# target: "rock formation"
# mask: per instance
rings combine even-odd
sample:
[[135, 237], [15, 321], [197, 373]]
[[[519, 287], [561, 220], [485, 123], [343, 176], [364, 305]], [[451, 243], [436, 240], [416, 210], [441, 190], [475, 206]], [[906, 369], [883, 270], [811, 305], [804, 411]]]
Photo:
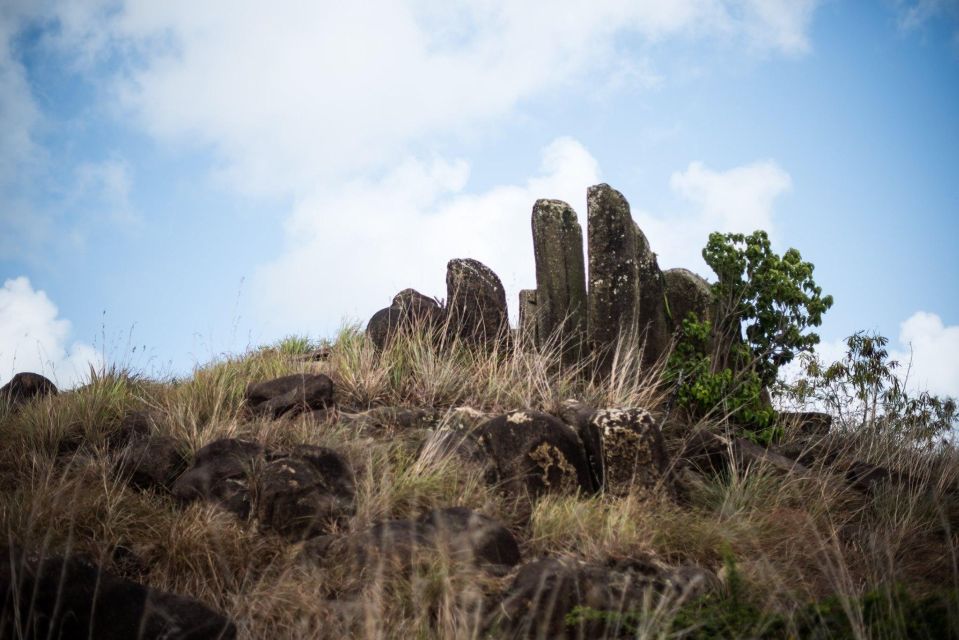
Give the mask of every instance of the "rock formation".
[[485, 265], [475, 259], [453, 259], [448, 262], [446, 279], [447, 291], [447, 314], [451, 330], [460, 337], [470, 344], [489, 346], [508, 339], [509, 335], [509, 326], [505, 291], [499, 277]]

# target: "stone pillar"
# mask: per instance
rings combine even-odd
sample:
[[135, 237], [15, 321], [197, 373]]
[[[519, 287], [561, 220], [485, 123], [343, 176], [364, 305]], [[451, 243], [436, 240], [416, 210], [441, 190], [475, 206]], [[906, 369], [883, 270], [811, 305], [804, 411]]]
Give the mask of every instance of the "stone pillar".
[[537, 344], [537, 294], [536, 290], [527, 290], [519, 291], [518, 324], [518, 336], [522, 344], [527, 345], [532, 345]]
[[638, 291], [639, 300], [638, 327], [640, 339], [644, 341], [643, 356], [643, 366], [652, 366], [668, 348], [672, 332], [666, 312], [666, 294], [665, 281], [656, 258], [645, 235], [639, 227], [634, 223], [637, 247]]
[[700, 321], [712, 321], [712, 297], [711, 288], [708, 282], [698, 275], [686, 269], [676, 268], [664, 271], [664, 276], [667, 293], [668, 309], [674, 331], [682, 327], [682, 322], [690, 312], [696, 313]]
[[635, 332], [639, 308], [639, 278], [636, 228], [630, 214], [629, 204], [621, 193], [606, 184], [599, 184], [588, 188], [588, 244], [589, 278], [587, 334], [588, 348], [598, 356], [598, 373], [605, 374], [610, 371], [615, 348], [620, 332]]
[[540, 199], [534, 204], [532, 212], [532, 227], [536, 272], [536, 314], [537, 338], [542, 344], [560, 331], [565, 344], [564, 359], [567, 363], [575, 362], [580, 356], [585, 332], [587, 307], [586, 284], [582, 231], [575, 212], [567, 203], [558, 200]]

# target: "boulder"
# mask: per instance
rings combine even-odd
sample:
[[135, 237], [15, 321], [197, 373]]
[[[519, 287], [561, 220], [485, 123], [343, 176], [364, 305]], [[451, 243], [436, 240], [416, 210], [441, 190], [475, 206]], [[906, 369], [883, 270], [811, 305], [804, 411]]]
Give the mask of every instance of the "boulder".
[[638, 275], [638, 323], [637, 327], [643, 347], [642, 364], [648, 367], [654, 365], [669, 348], [672, 331], [667, 315], [666, 306], [666, 292], [664, 276], [658, 265], [656, 255], [652, 250], [644, 233], [634, 222], [637, 253], [636, 260]]
[[367, 324], [366, 331], [367, 335], [373, 343], [377, 350], [383, 350], [388, 344], [392, 337], [398, 333], [402, 328], [405, 315], [402, 309], [395, 307], [388, 307], [379, 310], [371, 317]]
[[63, 640], [126, 640], [133, 637], [142, 640], [229, 640], [236, 637], [236, 626], [228, 619], [194, 599], [160, 591], [113, 575], [79, 557], [30, 557], [17, 548], [2, 548], [0, 552], [0, 599], [2, 606], [0, 617], [0, 637], [29, 639], [56, 638]]
[[377, 311], [368, 322], [366, 332], [378, 350], [382, 350], [397, 333], [416, 329], [432, 330], [442, 326], [446, 313], [437, 301], [413, 289], [409, 288], [396, 294], [389, 307]]
[[751, 466], [759, 466], [779, 472], [806, 475], [809, 471], [807, 467], [793, 459], [759, 445], [743, 438], [725, 436], [702, 430], [694, 433], [687, 440], [681, 456], [684, 461], [693, 468], [706, 473], [719, 473], [729, 469], [731, 464], [744, 471]]
[[635, 332], [639, 313], [639, 267], [637, 263], [638, 251], [636, 228], [632, 219], [628, 203], [621, 193], [606, 184], [590, 186], [587, 193], [588, 217], [588, 239], [589, 285], [587, 319], [587, 345], [597, 358], [597, 372], [602, 375], [609, 374], [616, 345], [622, 332]]
[[454, 259], [448, 262], [446, 279], [447, 289], [447, 313], [451, 331], [471, 344], [490, 346], [498, 342], [507, 342], [509, 338], [509, 326], [505, 291], [499, 277], [490, 269], [479, 261], [471, 259]]
[[323, 409], [334, 404], [334, 392], [332, 379], [323, 374], [301, 374], [288, 375], [268, 381], [250, 384], [247, 388], [245, 396], [248, 403], [254, 413], [274, 418], [286, 415], [294, 415], [306, 411]]
[[118, 476], [126, 479], [131, 486], [139, 490], [154, 489], [171, 490], [177, 478], [187, 468], [187, 462], [182, 453], [182, 445], [174, 438], [167, 436], [152, 436], [135, 440], [121, 453], [115, 467]]
[[499, 481], [504, 488], [513, 493], [535, 496], [548, 492], [573, 493], [579, 491], [590, 493], [598, 489], [581, 440], [574, 429], [551, 415], [534, 411], [513, 411], [492, 419], [479, 427], [477, 431], [478, 440], [489, 456]]
[[251, 480], [254, 465], [262, 465], [264, 458], [264, 448], [256, 442], [237, 439], [221, 439], [212, 442], [200, 449], [196, 454], [192, 466], [175, 481], [172, 491], [174, 496], [184, 502], [203, 500], [216, 503], [245, 520], [250, 514], [252, 501], [251, 488]]
[[338, 540], [326, 538], [308, 542], [303, 552], [311, 557], [332, 558], [337, 562], [344, 561], [354, 563], [358, 570], [388, 567], [407, 571], [417, 559], [431, 561], [440, 553], [454, 562], [478, 567], [492, 573], [501, 575], [520, 562], [521, 557], [518, 543], [510, 531], [496, 520], [465, 507], [434, 509], [417, 519], [389, 520], [376, 523], [366, 530]]
[[683, 322], [690, 312], [695, 313], [699, 320], [712, 320], [712, 292], [709, 283], [700, 276], [686, 269], [680, 268], [675, 268], [664, 271], [664, 277], [669, 317], [674, 330], [680, 329]]
[[42, 375], [30, 372], [22, 372], [14, 375], [12, 379], [0, 388], [0, 400], [6, 399], [10, 404], [15, 406], [25, 403], [34, 398], [38, 398], [50, 395], [58, 395], [58, 390], [54, 383]]
[[402, 310], [409, 320], [413, 321], [418, 320], [431, 324], [442, 318], [442, 308], [438, 301], [408, 287], [395, 295], [391, 303], [391, 307], [398, 308]]
[[642, 408], [612, 409], [592, 409], [573, 401], [569, 401], [563, 405], [562, 418], [576, 428], [583, 441], [599, 482], [606, 492], [619, 496], [627, 495], [633, 488], [651, 490], [664, 484], [669, 466], [669, 459], [661, 431], [650, 413]]
[[[499, 604], [491, 613], [486, 625], [489, 633], [502, 638], [607, 638], [635, 634], [635, 630], [626, 626], [630, 621], [629, 613], [640, 615], [665, 601], [666, 606], [674, 607], [701, 595], [715, 586], [716, 578], [708, 571], [692, 566], [670, 567], [649, 557], [620, 561], [615, 560], [602, 564], [585, 562], [570, 558], [550, 558], [538, 560], [522, 566]], [[577, 615], [577, 610], [586, 610], [597, 615]]]
[[585, 337], [587, 305], [586, 282], [582, 231], [575, 212], [567, 203], [559, 200], [540, 199], [534, 204], [532, 212], [532, 229], [536, 270], [536, 317], [537, 335], [540, 340], [548, 340], [558, 334], [562, 335], [564, 346], [564, 359], [568, 364], [577, 361], [581, 354], [582, 342]]
[[355, 481], [351, 468], [343, 456], [331, 449], [309, 445], [298, 445], [288, 452], [268, 455], [268, 461], [256, 478], [256, 502], [258, 519], [262, 527], [295, 539], [305, 539], [328, 532], [332, 526], [340, 525], [355, 513]]

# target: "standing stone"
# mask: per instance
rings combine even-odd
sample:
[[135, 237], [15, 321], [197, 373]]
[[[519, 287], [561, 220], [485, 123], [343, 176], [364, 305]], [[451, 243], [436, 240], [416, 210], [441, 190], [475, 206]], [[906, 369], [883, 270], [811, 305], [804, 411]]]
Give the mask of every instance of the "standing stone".
[[645, 235], [634, 222], [637, 248], [638, 288], [639, 303], [638, 324], [639, 336], [643, 344], [643, 363], [646, 367], [653, 365], [668, 348], [672, 331], [668, 321], [666, 310], [666, 291], [664, 278], [656, 258]]
[[668, 306], [668, 313], [674, 330], [681, 328], [684, 320], [690, 312], [695, 313], [700, 321], [712, 319], [712, 295], [711, 288], [708, 282], [700, 276], [686, 269], [680, 268], [675, 268], [664, 271], [664, 276]]
[[505, 290], [499, 278], [493, 271], [477, 260], [471, 259], [452, 259], [447, 266], [447, 311], [451, 329], [468, 342], [476, 344], [490, 345], [499, 340], [507, 340], [509, 328]]
[[550, 339], [558, 331], [562, 332], [564, 344], [564, 359], [568, 362], [573, 362], [579, 357], [585, 332], [587, 299], [582, 231], [575, 212], [568, 204], [560, 200], [540, 199], [534, 205], [532, 212], [532, 227], [536, 268], [537, 337], [541, 342]]
[[518, 320], [519, 339], [524, 343], [530, 345], [537, 344], [538, 340], [537, 335], [537, 290], [520, 290], [519, 295]]
[[606, 184], [590, 186], [587, 193], [588, 214], [588, 255], [589, 265], [588, 330], [587, 347], [596, 354], [598, 374], [609, 374], [617, 341], [622, 331], [635, 331], [639, 308], [639, 276], [636, 228], [631, 217], [629, 205], [621, 193]]

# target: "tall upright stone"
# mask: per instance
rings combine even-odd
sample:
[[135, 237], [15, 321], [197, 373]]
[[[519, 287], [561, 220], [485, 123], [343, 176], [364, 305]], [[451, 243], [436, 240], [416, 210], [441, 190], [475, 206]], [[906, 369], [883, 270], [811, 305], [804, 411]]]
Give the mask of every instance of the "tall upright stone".
[[509, 342], [509, 326], [505, 290], [498, 276], [490, 269], [479, 261], [472, 259], [452, 259], [447, 266], [447, 312], [450, 328], [466, 341], [475, 344], [491, 345], [498, 340]]
[[649, 366], [655, 363], [668, 348], [672, 333], [666, 310], [666, 289], [663, 274], [658, 265], [656, 254], [652, 251], [647, 238], [640, 228], [634, 222], [636, 238], [639, 298], [638, 327], [640, 339], [644, 342], [643, 351], [643, 365]]
[[537, 291], [525, 289], [519, 292], [518, 323], [518, 330], [519, 338], [524, 344], [531, 345], [537, 344]]
[[616, 343], [622, 331], [635, 332], [639, 309], [639, 275], [636, 227], [631, 217], [629, 205], [621, 193], [606, 184], [590, 186], [587, 194], [588, 216], [588, 239], [589, 285], [587, 321], [587, 347], [597, 355], [598, 373], [604, 374], [610, 371]]
[[564, 358], [567, 362], [574, 361], [579, 357], [585, 335], [587, 307], [586, 281], [582, 231], [575, 212], [568, 204], [560, 200], [540, 199], [534, 204], [532, 212], [532, 227], [536, 272], [536, 314], [537, 336], [540, 341], [547, 340], [560, 331], [565, 345]]

